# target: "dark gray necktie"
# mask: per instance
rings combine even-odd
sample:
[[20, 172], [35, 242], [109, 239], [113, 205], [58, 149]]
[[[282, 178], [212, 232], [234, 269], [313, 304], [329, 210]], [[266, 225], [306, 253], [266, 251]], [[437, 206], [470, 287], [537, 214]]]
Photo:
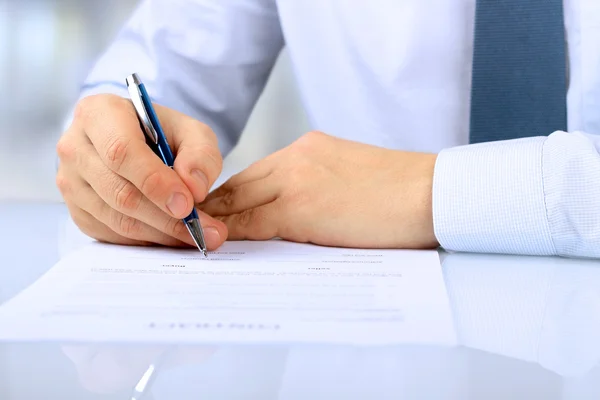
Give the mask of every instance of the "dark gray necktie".
[[566, 130], [567, 121], [566, 104], [566, 66], [563, 9], [563, 0], [477, 0], [476, 11], [471, 102], [470, 142], [474, 143], [543, 135], [547, 135], [556, 130]]

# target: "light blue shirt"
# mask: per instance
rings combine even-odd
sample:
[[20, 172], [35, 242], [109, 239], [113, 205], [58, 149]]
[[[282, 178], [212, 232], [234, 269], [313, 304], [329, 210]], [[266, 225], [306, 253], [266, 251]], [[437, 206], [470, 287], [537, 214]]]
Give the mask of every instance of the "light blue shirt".
[[596, 0], [565, 0], [565, 26], [568, 45], [569, 88], [567, 101], [569, 132], [548, 132], [549, 136], [468, 146], [471, 70], [475, 0], [379, 0], [367, 2], [340, 0], [144, 0], [89, 76], [81, 96], [99, 93], [127, 94], [123, 85], [126, 76], [137, 70], [157, 102], [186, 113], [210, 125], [216, 133], [225, 156], [236, 143], [284, 43], [288, 48], [301, 94], [313, 128], [340, 137], [394, 149], [439, 153], [434, 174], [433, 198], [434, 228], [437, 239], [446, 250], [570, 256], [600, 257], [600, 154], [600, 45], [600, 3]]

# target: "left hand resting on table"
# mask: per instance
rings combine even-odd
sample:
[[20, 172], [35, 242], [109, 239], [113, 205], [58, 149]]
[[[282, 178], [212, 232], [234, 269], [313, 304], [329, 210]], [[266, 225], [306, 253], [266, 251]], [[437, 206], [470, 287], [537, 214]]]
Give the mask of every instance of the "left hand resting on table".
[[275, 237], [297, 242], [307, 242], [331, 246], [369, 248], [433, 248], [438, 246], [433, 230], [431, 197], [434, 165], [437, 155], [390, 150], [341, 139], [317, 132], [312, 132], [305, 135], [291, 145], [257, 162], [231, 178], [209, 195], [198, 208], [228, 225], [229, 240], [265, 240]]

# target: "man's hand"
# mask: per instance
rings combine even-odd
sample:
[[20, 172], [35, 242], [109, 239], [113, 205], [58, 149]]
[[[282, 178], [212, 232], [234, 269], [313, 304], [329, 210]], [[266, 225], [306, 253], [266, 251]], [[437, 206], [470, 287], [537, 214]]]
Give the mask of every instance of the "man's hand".
[[433, 248], [438, 245], [433, 230], [431, 197], [434, 165], [437, 155], [389, 150], [336, 138], [317, 132], [311, 132], [288, 147], [256, 163], [233, 177], [209, 195], [199, 208], [208, 214], [226, 223], [230, 239], [263, 240], [276, 237], [293, 241], [345, 247], [378, 248]]
[[[192, 240], [181, 219], [189, 215], [195, 202], [202, 201], [221, 171], [222, 161], [215, 134], [205, 125], [173, 110], [156, 105], [156, 111], [176, 158], [173, 170], [166, 166], [147, 145], [132, 104], [126, 99], [111, 95], [98, 95], [83, 99], [77, 107], [72, 124], [58, 143], [57, 150], [60, 160], [56, 181], [74, 221], [84, 233], [98, 240], [112, 243], [136, 245], [159, 244], [170, 246], [194, 245]], [[210, 250], [220, 246], [227, 236], [226, 226], [221, 222], [201, 213], [201, 223], [205, 230], [205, 239]]]

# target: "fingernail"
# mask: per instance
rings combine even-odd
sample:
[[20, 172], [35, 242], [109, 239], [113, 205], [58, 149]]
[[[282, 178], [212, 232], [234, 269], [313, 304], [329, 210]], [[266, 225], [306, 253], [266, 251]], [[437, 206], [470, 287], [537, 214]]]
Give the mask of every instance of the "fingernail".
[[210, 246], [217, 246], [220, 244], [221, 240], [220, 235], [218, 231], [215, 227], [208, 227], [204, 228], [204, 234], [207, 244], [210, 243]]
[[172, 214], [176, 217], [181, 217], [187, 210], [187, 200], [185, 196], [181, 193], [174, 193], [170, 198], [167, 203], [167, 207]]
[[209, 187], [208, 188], [209, 184], [208, 179], [205, 174], [201, 171], [197, 169], [193, 169], [195, 170], [192, 170], [191, 174], [194, 178], [201, 186], [204, 190], [208, 191]]

